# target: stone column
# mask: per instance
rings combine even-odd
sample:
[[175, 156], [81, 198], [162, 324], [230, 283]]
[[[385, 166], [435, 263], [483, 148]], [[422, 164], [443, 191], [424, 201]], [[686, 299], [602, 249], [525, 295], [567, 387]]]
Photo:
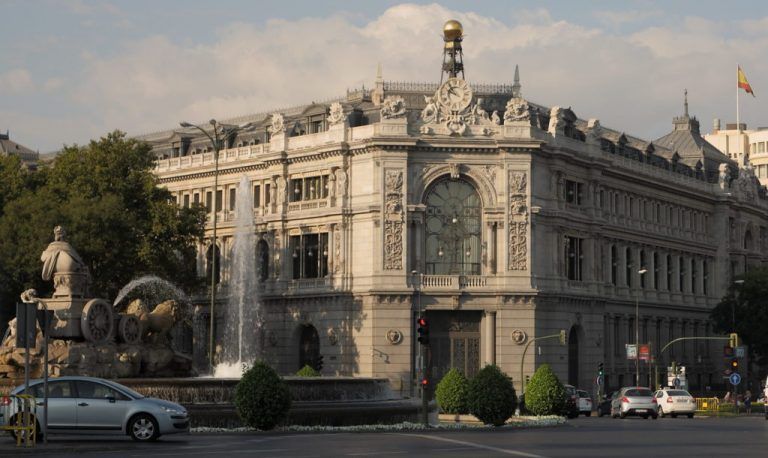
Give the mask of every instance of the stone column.
[[485, 311], [483, 318], [482, 328], [483, 330], [482, 334], [483, 346], [483, 359], [485, 365], [491, 364], [495, 364], [496, 358], [495, 359], [496, 339], [496, 311]]

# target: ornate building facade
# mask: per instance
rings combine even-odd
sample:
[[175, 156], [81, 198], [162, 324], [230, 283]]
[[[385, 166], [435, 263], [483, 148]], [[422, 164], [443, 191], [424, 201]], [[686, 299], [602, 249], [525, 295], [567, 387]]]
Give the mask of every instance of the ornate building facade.
[[[350, 92], [336, 100], [235, 119], [230, 123], [249, 123], [249, 130], [229, 131], [218, 160], [218, 188], [214, 190], [214, 158], [209, 139], [191, 129], [170, 130], [141, 137], [152, 144], [158, 157], [155, 173], [182, 206], [207, 205], [210, 232], [213, 212], [218, 212], [218, 247], [221, 254], [220, 297], [226, 296], [238, 184], [244, 174], [251, 182], [260, 292], [258, 299], [265, 312], [264, 355], [285, 375], [323, 355], [323, 374], [389, 377], [395, 389], [406, 390], [417, 377], [418, 344], [415, 338], [415, 318], [424, 313], [431, 325], [428, 363], [434, 380], [454, 366], [470, 376], [486, 363], [497, 363], [519, 386], [522, 351], [531, 339], [568, 331], [567, 346], [550, 339], [535, 343], [524, 359], [523, 377], [547, 362], [563, 380], [587, 389], [593, 386], [598, 364], [604, 362], [608, 388], [634, 383], [635, 363], [626, 359], [625, 343], [650, 343], [653, 355], [672, 338], [713, 335], [708, 316], [735, 277], [751, 265], [763, 264], [768, 254], [768, 202], [751, 173], [701, 139], [697, 121], [687, 113], [674, 119], [672, 133], [652, 142], [604, 127], [597, 119], [580, 119], [571, 108], [541, 106], [523, 98], [517, 71], [512, 85], [484, 85], [465, 82], [456, 61], [462, 53], [445, 53], [443, 82], [419, 84], [383, 81], [380, 72], [373, 89]], [[691, 390], [722, 385], [722, 344], [687, 341], [656, 357], [661, 372], [671, 360], [687, 366]], [[209, 236], [199, 248], [199, 273], [210, 276], [211, 257], [216, 256]], [[642, 363], [640, 381], [647, 384], [651, 365]], [[206, 323], [200, 322], [198, 340], [206, 343]], [[207, 319], [203, 298], [198, 318]]]

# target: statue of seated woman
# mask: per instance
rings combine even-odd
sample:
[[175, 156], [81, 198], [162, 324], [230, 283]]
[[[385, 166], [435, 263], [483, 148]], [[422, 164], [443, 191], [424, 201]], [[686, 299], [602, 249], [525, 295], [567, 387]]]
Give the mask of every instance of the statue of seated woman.
[[54, 241], [50, 243], [40, 258], [43, 263], [42, 276], [43, 280], [53, 280], [55, 289], [54, 297], [73, 296], [84, 297], [87, 293], [87, 289], [90, 282], [90, 276], [87, 266], [74, 248], [65, 240], [66, 232], [61, 226], [55, 226], [54, 231]]

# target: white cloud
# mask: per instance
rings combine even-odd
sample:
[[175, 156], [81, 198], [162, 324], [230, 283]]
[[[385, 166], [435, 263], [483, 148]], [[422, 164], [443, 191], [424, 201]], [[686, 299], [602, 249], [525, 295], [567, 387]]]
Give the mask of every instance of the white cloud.
[[593, 15], [602, 23], [613, 28], [617, 28], [627, 24], [636, 23], [646, 21], [651, 18], [662, 16], [663, 12], [659, 10], [647, 9], [649, 10], [635, 10], [613, 11], [605, 10], [595, 12]]
[[[188, 47], [159, 34], [131, 42], [105, 59], [84, 49], [81, 56], [84, 68], [82, 81], [48, 81], [44, 86], [61, 84], [64, 91], [76, 84], [70, 95], [82, 114], [74, 125], [88, 126], [87, 136], [97, 136], [117, 127], [133, 134], [172, 128], [181, 120], [196, 121], [242, 115], [343, 95], [348, 88], [373, 85], [377, 64], [381, 61], [386, 80], [438, 81], [442, 53], [441, 27], [448, 18], [461, 20], [467, 34], [464, 43], [466, 75], [470, 81], [511, 83], [515, 63], [520, 64], [524, 95], [536, 103], [570, 106], [583, 118], [598, 117], [604, 125], [651, 139], [671, 129], [671, 118], [682, 111], [682, 89], [689, 89], [691, 110], [701, 119], [728, 118], [732, 110], [736, 59], [745, 66], [756, 93], [760, 94], [761, 82], [768, 78], [768, 63], [760, 58], [768, 53], [768, 29], [758, 27], [768, 19], [753, 18], [745, 29], [742, 23], [714, 22], [692, 17], [674, 25], [647, 27], [626, 37], [613, 29], [591, 28], [563, 20], [554, 20], [545, 9], [525, 12], [530, 20], [510, 22], [472, 12], [453, 11], [437, 4], [421, 5], [402, 4], [389, 9], [366, 23], [343, 14], [296, 20], [272, 20], [261, 26], [242, 22], [223, 27], [213, 41]], [[744, 102], [741, 117], [755, 124], [767, 122], [758, 118], [758, 106]], [[52, 137], [65, 129], [41, 129], [55, 146], [73, 136]], [[630, 20], [616, 16], [613, 22]], [[28, 89], [33, 84], [27, 72]], [[702, 121], [705, 130], [710, 122]]]
[[16, 68], [0, 74], [0, 93], [14, 94], [27, 92], [34, 89], [34, 84], [30, 72], [26, 69], [20, 68]]

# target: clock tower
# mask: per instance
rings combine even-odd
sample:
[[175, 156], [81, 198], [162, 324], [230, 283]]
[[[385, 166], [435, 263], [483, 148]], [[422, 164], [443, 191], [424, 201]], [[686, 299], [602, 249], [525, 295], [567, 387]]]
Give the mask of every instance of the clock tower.
[[443, 77], [447, 75], [450, 78], [457, 78], [460, 72], [462, 80], [464, 77], [463, 56], [461, 43], [463, 39], [463, 28], [460, 22], [453, 20], [449, 20], [444, 25], [443, 31], [444, 35], [444, 44], [443, 61], [441, 79], [441, 84], [443, 81]]

